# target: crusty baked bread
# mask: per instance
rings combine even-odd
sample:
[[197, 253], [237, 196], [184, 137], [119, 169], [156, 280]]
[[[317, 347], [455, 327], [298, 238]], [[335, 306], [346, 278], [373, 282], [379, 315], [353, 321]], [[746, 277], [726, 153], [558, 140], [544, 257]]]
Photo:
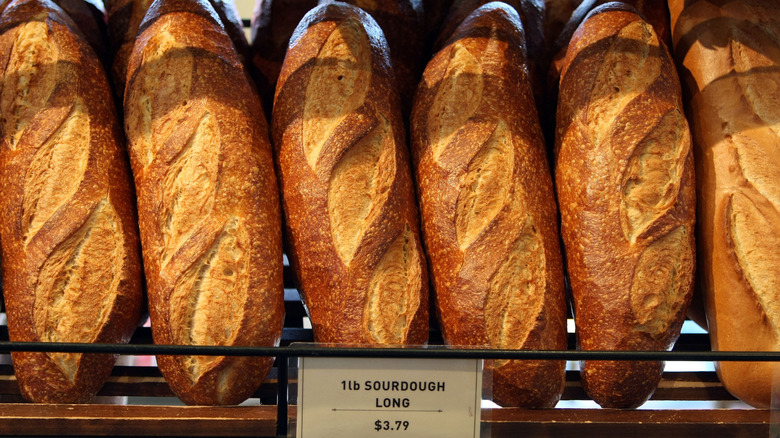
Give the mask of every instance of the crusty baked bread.
[[107, 30], [105, 13], [103, 3], [96, 0], [56, 0], [55, 3], [67, 13], [83, 34], [86, 40], [95, 51], [99, 59], [106, 68], [109, 64], [109, 50], [107, 44]]
[[[545, 4], [544, 0], [507, 0], [506, 3], [513, 7], [519, 15], [524, 28], [527, 62], [535, 98], [538, 105], [543, 98], [541, 83], [543, 73], [547, 68], [547, 61], [544, 48], [544, 30]], [[491, 1], [489, 0], [458, 0], [453, 3], [445, 20], [434, 48], [438, 50], [448, 43], [455, 31], [466, 17], [479, 7]]]
[[[138, 199], [139, 220], [152, 328], [156, 344], [235, 345], [278, 346], [284, 321], [280, 205], [268, 134], [259, 100], [251, 87], [237, 55], [213, 8], [204, 0], [157, 0], [150, 7], [130, 58], [125, 103], [125, 124]], [[247, 398], [260, 386], [274, 359], [255, 357], [158, 356], [159, 367], [174, 392], [187, 404], [236, 404]]]
[[315, 7], [304, 17], [293, 35], [277, 85], [273, 117], [273, 139], [282, 190], [291, 260], [310, 316], [316, 341], [330, 343], [388, 344], [423, 344], [428, 338], [428, 283], [425, 259], [419, 236], [419, 222], [403, 125], [386, 43], [376, 22], [364, 11], [343, 2]]
[[[401, 100], [402, 113], [405, 120], [409, 117], [413, 98], [423, 67], [423, 52], [425, 32], [422, 0], [339, 0], [359, 7], [373, 17], [383, 32], [390, 52], [391, 62]], [[319, 0], [320, 4], [329, 3], [335, 0]]]
[[[694, 231], [695, 199], [693, 161], [688, 127], [683, 112], [679, 82], [671, 58], [651, 27], [630, 7], [612, 2], [593, 10], [574, 34], [562, 70], [557, 122], [556, 182], [579, 347], [585, 350], [669, 350], [677, 339], [691, 296], [695, 262]], [[663, 363], [648, 361], [586, 361], [581, 371], [583, 385], [590, 397], [603, 406], [625, 408], [641, 405], [652, 393], [660, 380]]]
[[[416, 96], [412, 119], [412, 144], [426, 249], [429, 257], [441, 329], [446, 342], [451, 345], [474, 345], [505, 349], [565, 350], [567, 346], [565, 292], [554, 193], [528, 74], [523, 30], [518, 13], [508, 5], [494, 3], [481, 7], [464, 20], [449, 43], [428, 64]], [[563, 392], [565, 361], [488, 361], [486, 368], [492, 370], [494, 400], [504, 406], [553, 407]]]
[[[698, 264], [712, 346], [717, 351], [780, 351], [780, 171], [780, 108], [777, 103], [780, 98], [780, 10], [775, 3], [764, 1], [690, 1], [671, 1], [675, 55], [687, 97], [696, 162], [698, 197]], [[780, 364], [773, 362], [721, 362], [716, 367], [722, 383], [733, 395], [754, 406], [766, 408], [780, 396]]]
[[[109, 41], [111, 46], [112, 64], [111, 74], [115, 91], [120, 101], [123, 99], [128, 67], [129, 58], [134, 46], [135, 40], [139, 31], [139, 27], [153, 1], [154, 0], [106, 0], [106, 9]], [[242, 23], [232, 0], [207, 0], [215, 10], [223, 27], [232, 41], [242, 63], [247, 66], [251, 56], [251, 50], [245, 36]]]
[[[119, 343], [128, 341], [139, 321], [142, 296], [140, 255], [132, 187], [119, 124], [105, 72], [90, 46], [75, 30], [75, 24], [59, 7], [47, 0], [21, 0], [10, 4], [0, 20], [0, 63], [4, 79], [0, 93], [2, 140], [0, 153], [0, 233], [2, 237], [2, 269], [9, 335], [11, 341], [35, 341]], [[67, 403], [87, 401], [98, 391], [110, 373], [116, 357], [111, 355], [13, 352], [13, 364], [23, 397], [36, 402]]]

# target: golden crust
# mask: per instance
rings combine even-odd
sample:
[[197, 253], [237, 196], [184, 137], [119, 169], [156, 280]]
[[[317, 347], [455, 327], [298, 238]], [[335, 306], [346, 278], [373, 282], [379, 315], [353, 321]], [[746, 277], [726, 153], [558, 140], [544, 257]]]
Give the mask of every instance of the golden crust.
[[[162, 2], [147, 15], [129, 61], [128, 80], [125, 102], [125, 124], [138, 197], [139, 219], [153, 333], [156, 343], [216, 345], [279, 345], [283, 319], [281, 215], [271, 150], [262, 109], [234, 49], [209, 2]], [[270, 358], [212, 357], [160, 357], [159, 367], [174, 392], [187, 404], [236, 404], [250, 396], [263, 381], [274, 360]]]
[[[140, 31], [140, 27], [145, 18], [154, 0], [106, 0], [106, 8], [107, 26], [112, 60], [111, 75], [115, 91], [120, 101], [122, 102], [127, 79], [128, 64], [136, 39]], [[242, 64], [248, 66], [251, 56], [251, 50], [244, 34], [241, 21], [231, 0], [208, 0], [217, 15], [220, 26], [224, 28], [232, 42]], [[179, 8], [184, 10], [188, 7], [186, 3]]]
[[[695, 203], [693, 163], [688, 126], [682, 114], [681, 92], [671, 59], [651, 26], [630, 10], [608, 5], [592, 11], [573, 36], [562, 69], [556, 140], [556, 179], [569, 276], [572, 289], [579, 347], [588, 350], [663, 350], [671, 348], [677, 338], [691, 297], [694, 268], [694, 211]], [[647, 362], [586, 362], [582, 371], [583, 385], [590, 396], [604, 407], [631, 407], [640, 405], [652, 394], [660, 379], [662, 364]]]
[[[428, 338], [428, 279], [419, 234], [418, 218], [398, 94], [390, 68], [388, 50], [380, 29], [371, 17], [351, 5], [329, 4], [316, 7], [304, 17], [293, 35], [277, 85], [273, 119], [273, 137], [282, 190], [291, 260], [312, 322], [315, 338], [319, 342], [386, 344], [423, 344]], [[377, 295], [377, 282], [393, 283], [386, 296]], [[362, 177], [348, 177], [352, 169]]]
[[[12, 341], [128, 342], [139, 321], [142, 298], [141, 269], [133, 193], [120, 128], [107, 80], [101, 65], [88, 44], [76, 33], [72, 21], [52, 2], [29, 0], [15, 3], [2, 17], [0, 43], [4, 80], [0, 100], [3, 115], [0, 169], [2, 217], [3, 283], [8, 315], [9, 336]], [[87, 401], [97, 392], [112, 370], [115, 356], [22, 352], [13, 354], [14, 367], [23, 395], [31, 401], [69, 403]]]
[[[523, 27], [516, 12], [508, 6], [493, 5], [479, 8], [462, 23], [449, 43], [428, 64], [416, 96], [412, 120], [412, 144], [426, 246], [430, 260], [438, 313], [446, 343], [453, 345], [474, 345], [513, 349], [566, 349], [566, 313], [562, 263], [557, 230], [557, 215], [552, 184], [526, 66]], [[564, 385], [564, 363], [559, 361], [505, 361], [491, 364], [494, 401], [506, 406], [549, 407], [556, 405]]]
[[[402, 112], [406, 121], [411, 110], [411, 105], [421, 72], [423, 59], [423, 44], [424, 34], [422, 4], [421, 0], [397, 0], [393, 1], [355, 0], [344, 1], [359, 7], [372, 16], [383, 31], [390, 51], [391, 60], [399, 94], [401, 98]], [[321, 0], [321, 4], [332, 0]]]
[[[543, 96], [542, 82], [548, 63], [548, 57], [545, 47], [544, 23], [546, 11], [545, 1], [541, 0], [510, 0], [506, 2], [518, 13], [524, 30], [527, 57], [526, 61], [532, 85], [532, 91], [537, 102], [537, 107], [541, 107]], [[449, 42], [456, 30], [467, 17], [477, 9], [490, 2], [486, 0], [461, 0], [452, 5], [443, 23], [442, 29], [434, 46], [435, 51], [439, 49]]]

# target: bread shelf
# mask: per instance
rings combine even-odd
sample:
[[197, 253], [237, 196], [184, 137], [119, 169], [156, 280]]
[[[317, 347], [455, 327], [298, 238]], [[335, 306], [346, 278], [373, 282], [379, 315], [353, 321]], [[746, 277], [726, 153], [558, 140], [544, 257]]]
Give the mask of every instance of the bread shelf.
[[[0, 429], [7, 435], [38, 435], [75, 436], [82, 435], [141, 436], [274, 436], [276, 411], [274, 406], [237, 407], [131, 406], [109, 405], [50, 405], [4, 404], [0, 406]], [[563, 437], [612, 436], [657, 437], [665, 433], [689, 437], [734, 436], [756, 437], [770, 435], [770, 412], [763, 410], [652, 410], [625, 411], [606, 409], [556, 409], [534, 410], [509, 408], [505, 409], [482, 409], [483, 429], [492, 436], [548, 436]], [[294, 428], [295, 410], [293, 406], [288, 416]]]
[[[273, 404], [278, 386], [276, 367], [248, 405], [225, 407], [183, 406], [168, 398], [173, 396], [155, 367], [138, 367], [118, 366], [100, 393], [101, 397], [129, 397], [160, 398], [152, 404], [126, 405], [107, 403], [71, 405], [49, 405], [22, 403], [10, 366], [4, 365], [0, 369], [0, 431], [4, 435], [47, 435], [68, 436], [81, 435], [168, 436], [276, 436], [278, 408]], [[524, 436], [616, 436], [657, 437], [664, 433], [694, 437], [729, 436], [769, 436], [772, 425], [772, 413], [767, 410], [742, 408], [736, 409], [654, 409], [620, 410], [593, 408], [559, 408], [535, 410], [511, 408], [485, 408], [482, 412], [483, 430], [492, 437]], [[728, 404], [735, 401], [722, 387], [713, 372], [667, 372], [651, 401], [722, 401]], [[577, 372], [568, 371], [563, 401], [586, 400]], [[296, 406], [290, 406], [287, 413], [290, 428], [294, 428]], [[289, 382], [294, 389], [295, 380]]]
[[[5, 349], [26, 348], [8, 341], [6, 326], [0, 326], [0, 434], [10, 436], [254, 436], [271, 437], [295, 428], [296, 407], [277, 404], [277, 394], [296, 393], [295, 372], [280, 385], [279, 375], [287, 375], [287, 367], [277, 362], [264, 383], [249, 401], [241, 406], [221, 407], [184, 406], [177, 400], [154, 365], [118, 364], [93, 404], [73, 405], [49, 405], [25, 403], [21, 397]], [[648, 405], [636, 410], [598, 409], [587, 397], [581, 385], [578, 371], [569, 370], [566, 376], [566, 384], [559, 407], [551, 409], [484, 408], [482, 412], [483, 436], [501, 437], [518, 436], [590, 437], [615, 436], [656, 437], [666, 433], [695, 437], [730, 436], [769, 436], [774, 423], [780, 422], [771, 411], [750, 408], [735, 400], [723, 387], [713, 371], [667, 371]], [[302, 327], [305, 313], [294, 290], [286, 290], [287, 318], [280, 348], [270, 350], [290, 357], [322, 354], [322, 349], [299, 344], [313, 341], [311, 330]], [[682, 335], [673, 352], [660, 354], [672, 360], [713, 361], [724, 355], [710, 353], [707, 334], [686, 333]], [[161, 347], [151, 345], [151, 330], [141, 326], [128, 346], [110, 347], [132, 350], [122, 364], [154, 353]], [[753, 353], [759, 357], [737, 355], [731, 359], [742, 360], [755, 359], [778, 360], [778, 353]], [[453, 354], [451, 350], [436, 347], [416, 354], [431, 355]], [[368, 354], [365, 349], [328, 349], [348, 355]], [[403, 349], [371, 349], [371, 354], [404, 353]], [[571, 360], [582, 359], [582, 351], [559, 352]], [[441, 344], [440, 334], [434, 329], [431, 333], [432, 344]], [[690, 409], [680, 402], [708, 405], [702, 409]], [[454, 350], [454, 354], [469, 354], [475, 351]], [[640, 358], [659, 353], [635, 353]], [[73, 345], [59, 344], [57, 349], [67, 349]], [[286, 418], [284, 424], [277, 426], [277, 418]], [[571, 335], [570, 348], [575, 343]], [[571, 407], [579, 403], [585, 407]]]

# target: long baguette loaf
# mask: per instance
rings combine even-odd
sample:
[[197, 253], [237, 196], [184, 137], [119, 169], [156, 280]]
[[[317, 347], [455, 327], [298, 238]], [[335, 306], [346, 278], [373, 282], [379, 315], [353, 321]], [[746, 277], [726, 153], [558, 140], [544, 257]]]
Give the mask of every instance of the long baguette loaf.
[[[593, 10], [574, 34], [562, 70], [557, 126], [556, 180], [579, 346], [583, 350], [663, 350], [671, 348], [678, 336], [691, 296], [695, 262], [694, 233], [695, 198], [693, 164], [689, 130], [682, 110], [680, 85], [671, 59], [652, 27], [630, 7], [612, 2]], [[585, 391], [604, 407], [635, 407], [651, 396], [661, 378], [663, 363], [650, 361], [586, 361], [581, 371]]]
[[[125, 124], [138, 197], [139, 220], [153, 334], [156, 343], [211, 345], [279, 345], [283, 316], [281, 217], [278, 192], [264, 115], [238, 57], [213, 8], [206, 1], [160, 0], [153, 2], [141, 27], [130, 59], [125, 104]], [[187, 404], [236, 404], [249, 397], [262, 382], [273, 362], [272, 358], [158, 356], [159, 367], [174, 392]]]
[[[690, 104], [689, 113], [696, 156], [698, 199], [698, 264], [712, 346], [714, 350], [780, 351], [780, 163], [780, 8], [772, 1], [688, 1], [684, 2], [670, 1], [676, 57]], [[780, 364], [768, 362], [721, 362], [716, 366], [719, 376], [727, 390], [750, 405], [767, 408], [780, 394]]]
[[[7, 308], [9, 336], [12, 341], [44, 341], [118, 343], [128, 341], [139, 321], [142, 296], [140, 255], [132, 189], [127, 160], [121, 145], [121, 132], [106, 74], [91, 48], [75, 31], [75, 25], [60, 8], [47, 0], [22, 0], [11, 4], [0, 19], [0, 65], [4, 66], [0, 100], [2, 143], [0, 150], [0, 192], [3, 286]], [[24, 398], [38, 402], [84, 402], [96, 393], [110, 373], [116, 357], [111, 355], [13, 352], [13, 365]]]
[[[412, 120], [412, 144], [426, 247], [430, 260], [441, 327], [446, 343], [453, 345], [477, 345], [505, 349], [567, 349], [565, 289], [557, 223], [557, 212], [550, 173], [528, 74], [523, 29], [519, 16], [513, 8], [495, 3], [481, 7], [463, 21], [450, 42], [428, 64], [416, 96]], [[564, 361], [496, 361], [486, 366], [493, 371], [493, 400], [502, 405], [551, 408], [559, 399], [563, 388], [565, 365]]]
[[428, 337], [428, 285], [425, 257], [420, 244], [418, 217], [398, 96], [382, 31], [369, 15], [356, 7], [341, 2], [316, 7], [305, 16], [293, 35], [277, 85], [273, 119], [273, 137], [283, 196], [291, 260], [312, 321], [315, 339], [319, 342], [382, 344], [425, 343]]

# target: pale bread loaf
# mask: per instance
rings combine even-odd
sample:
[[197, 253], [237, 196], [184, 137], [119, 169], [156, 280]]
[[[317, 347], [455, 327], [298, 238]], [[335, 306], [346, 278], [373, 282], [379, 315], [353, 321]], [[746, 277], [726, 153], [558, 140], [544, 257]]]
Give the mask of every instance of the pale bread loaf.
[[[775, 3], [764, 1], [689, 1], [685, 2], [671, 1], [675, 54], [688, 98], [697, 170], [698, 206], [698, 265], [712, 347], [715, 351], [780, 351], [780, 175], [780, 10]], [[719, 362], [716, 367], [722, 383], [732, 394], [753, 406], [767, 408], [780, 397], [780, 366], [775, 362]]]

